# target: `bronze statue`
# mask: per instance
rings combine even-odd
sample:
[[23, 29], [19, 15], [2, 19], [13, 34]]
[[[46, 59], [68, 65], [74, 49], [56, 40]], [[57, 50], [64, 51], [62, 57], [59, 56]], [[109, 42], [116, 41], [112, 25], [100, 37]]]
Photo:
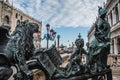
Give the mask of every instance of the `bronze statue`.
[[93, 72], [101, 71], [107, 67], [107, 56], [110, 52], [109, 53], [110, 49], [110, 26], [109, 24], [105, 19], [106, 12], [103, 8], [99, 7], [99, 15], [100, 15], [98, 19], [97, 23], [95, 27], [95, 38], [92, 42], [92, 43], [89, 44], [89, 48], [88, 51], [89, 49], [88, 53], [90, 56], [89, 55], [90, 60], [89, 61], [90, 65], [92, 65], [91, 69], [92, 68], [93, 68]]
[[12, 72], [11, 68], [9, 67], [14, 66], [16, 66], [18, 71], [18, 72], [15, 76], [17, 79], [18, 77], [16, 76], [20, 75], [18, 76], [23, 80], [28, 80], [32, 78], [32, 71], [29, 70], [27, 64], [26, 65], [26, 60], [28, 57], [32, 57], [27, 55], [26, 57], [26, 54], [32, 55], [34, 50], [33, 41], [33, 33], [38, 32], [39, 28], [37, 24], [33, 23], [31, 23], [27, 20], [23, 22], [22, 21], [20, 25], [17, 25], [15, 31], [9, 36], [9, 40], [3, 54], [0, 55], [1, 58], [0, 59], [1, 63], [0, 61], [0, 80], [9, 80], [7, 79], [11, 76]]
[[[77, 65], [75, 66], [79, 66], [79, 71], [80, 69], [79, 73], [83, 73], [84, 72], [83, 67], [82, 60], [81, 62], [82, 58], [82, 54], [86, 54], [86, 52], [83, 47], [84, 47], [84, 41], [81, 37], [80, 33], [79, 32], [78, 39], [76, 39], [75, 43], [76, 47], [71, 55], [68, 63], [69, 63], [68, 66], [70, 67], [69, 64], [75, 65], [74, 66]], [[69, 68], [68, 67], [68, 69], [69, 69]]]
[[35, 50], [34, 54], [31, 58], [30, 60], [32, 61], [26, 64], [28, 65], [30, 70], [37, 69], [38, 69], [42, 70], [45, 74], [45, 75], [47, 78], [47, 80], [52, 80], [52, 78], [56, 71], [58, 70], [63, 71], [59, 69], [60, 64], [62, 63], [62, 59], [59, 54], [55, 47], [55, 45], [53, 45], [48, 49], [42, 49], [42, 48]]
[[[62, 77], [57, 80], [61, 79], [64, 80], [64, 79], [73, 80], [73, 79], [76, 80], [86, 80], [90, 78], [92, 78], [92, 80], [112, 80], [112, 74], [111, 70], [107, 64], [107, 57], [110, 52], [109, 53], [110, 49], [110, 27], [109, 23], [105, 20], [106, 12], [102, 7], [99, 7], [98, 13], [99, 11], [99, 17], [95, 27], [95, 38], [92, 42], [87, 44], [87, 51], [88, 49], [86, 56], [87, 54], [87, 60], [88, 58], [86, 65], [82, 65], [81, 62], [81, 55], [87, 52], [82, 48], [84, 44], [83, 38], [82, 40], [79, 35], [79, 39], [75, 40], [77, 41], [75, 42], [77, 47], [69, 61], [69, 62], [66, 68], [64, 73], [61, 72], [57, 77]], [[77, 76], [79, 75], [79, 77], [75, 77]], [[105, 77], [107, 74], [107, 78]], [[71, 77], [72, 75], [72, 79]]]
[[[4, 53], [0, 54], [0, 80], [8, 80], [8, 79], [12, 74], [13, 72], [11, 68], [9, 67], [14, 66], [17, 68], [17, 72], [14, 76], [15, 80], [32, 80], [33, 74], [32, 70], [34, 69], [38, 69], [43, 70], [48, 80], [50, 80], [57, 68], [62, 62], [62, 59], [58, 53], [54, 45], [50, 48], [49, 49], [45, 49], [39, 48], [41, 49], [35, 49], [33, 43], [33, 33], [38, 32], [39, 30], [39, 28], [37, 24], [29, 22], [28, 20], [25, 21], [21, 22], [18, 26], [17, 24], [15, 31], [9, 36], [9, 40], [6, 47], [4, 51]], [[25, 62], [28, 61], [27, 63]]]
[[[82, 53], [86, 53], [84, 49], [83, 48], [84, 44], [84, 40], [82, 39], [80, 33], [78, 36], [78, 40], [77, 38], [75, 42], [76, 47], [70, 58], [70, 60], [76, 60], [76, 61], [80, 66], [81, 62]], [[77, 61], [77, 59], [78, 59], [78, 60]]]
[[72, 54], [71, 55], [67, 65], [64, 69], [63, 67], [62, 70], [57, 69], [57, 72], [55, 76], [57, 78], [62, 78], [60, 77], [68, 78], [72, 76], [75, 76], [85, 73], [85, 69], [86, 70], [84, 66], [81, 61], [82, 57], [82, 54], [86, 54], [86, 52], [83, 47], [84, 45], [84, 40], [82, 39], [80, 34], [79, 33], [78, 37], [75, 42], [76, 47]]

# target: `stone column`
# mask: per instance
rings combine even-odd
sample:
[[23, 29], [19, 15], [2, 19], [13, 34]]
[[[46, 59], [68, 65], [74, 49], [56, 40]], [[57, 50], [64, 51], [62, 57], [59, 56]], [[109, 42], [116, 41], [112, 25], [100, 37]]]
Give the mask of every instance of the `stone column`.
[[110, 13], [108, 16], [108, 21], [110, 25], [111, 26], [112, 26], [111, 22]]
[[118, 4], [118, 8], [119, 20], [120, 22], [120, 1]]
[[60, 47], [59, 43], [60, 45], [60, 35], [57, 35], [57, 43], [58, 43], [57, 47], [59, 48]]
[[110, 53], [113, 54], [113, 40], [111, 39], [110, 49]]
[[114, 41], [114, 54], [118, 54], [117, 42], [117, 38], [115, 36]]

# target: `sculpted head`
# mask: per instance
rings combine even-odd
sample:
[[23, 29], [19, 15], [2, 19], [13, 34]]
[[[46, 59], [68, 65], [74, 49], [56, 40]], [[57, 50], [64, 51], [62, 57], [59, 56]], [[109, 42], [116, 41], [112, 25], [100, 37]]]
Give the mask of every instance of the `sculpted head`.
[[80, 33], [79, 32], [78, 39], [76, 39], [75, 44], [77, 47], [78, 48], [82, 48], [84, 45], [84, 41], [81, 37]]
[[105, 9], [99, 6], [98, 7], [98, 12], [101, 18], [102, 16], [104, 18], [105, 17], [107, 12], [106, 11]]
[[32, 32], [34, 33], [39, 31], [39, 28], [38, 24], [27, 21], [29, 20], [24, 20], [26, 21], [21, 22], [21, 26], [26, 27], [26, 29], [27, 29]]

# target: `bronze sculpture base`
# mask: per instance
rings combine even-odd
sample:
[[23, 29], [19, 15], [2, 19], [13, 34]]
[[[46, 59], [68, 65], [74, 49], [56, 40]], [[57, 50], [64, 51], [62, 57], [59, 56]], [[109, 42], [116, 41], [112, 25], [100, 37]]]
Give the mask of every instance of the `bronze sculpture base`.
[[104, 74], [107, 78], [107, 80], [112, 80], [112, 70], [110, 69], [106, 69], [102, 71], [97, 73], [87, 74], [83, 74], [79, 76], [75, 76], [67, 78], [62, 79], [64, 78], [60, 79], [61, 78], [57, 79], [52, 79], [55, 80], [85, 80], [92, 79], [99, 76], [104, 76]]

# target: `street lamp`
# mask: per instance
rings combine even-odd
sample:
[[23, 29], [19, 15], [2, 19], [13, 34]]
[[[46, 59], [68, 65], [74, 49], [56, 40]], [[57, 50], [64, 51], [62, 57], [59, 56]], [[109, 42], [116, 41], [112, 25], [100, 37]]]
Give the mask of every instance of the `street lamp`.
[[46, 38], [47, 42], [47, 48], [48, 50], [49, 41], [48, 37], [49, 39], [49, 35], [50, 25], [48, 24], [46, 25], [47, 33], [47, 40]]
[[57, 35], [57, 36], [58, 48], [59, 50], [60, 39], [60, 35]]
[[48, 23], [46, 26], [47, 34], [45, 34], [43, 39], [42, 40], [46, 39], [47, 43], [47, 50], [49, 45], [49, 40], [53, 41], [54, 40], [56, 36], [56, 32], [52, 29], [50, 29], [50, 25]]

